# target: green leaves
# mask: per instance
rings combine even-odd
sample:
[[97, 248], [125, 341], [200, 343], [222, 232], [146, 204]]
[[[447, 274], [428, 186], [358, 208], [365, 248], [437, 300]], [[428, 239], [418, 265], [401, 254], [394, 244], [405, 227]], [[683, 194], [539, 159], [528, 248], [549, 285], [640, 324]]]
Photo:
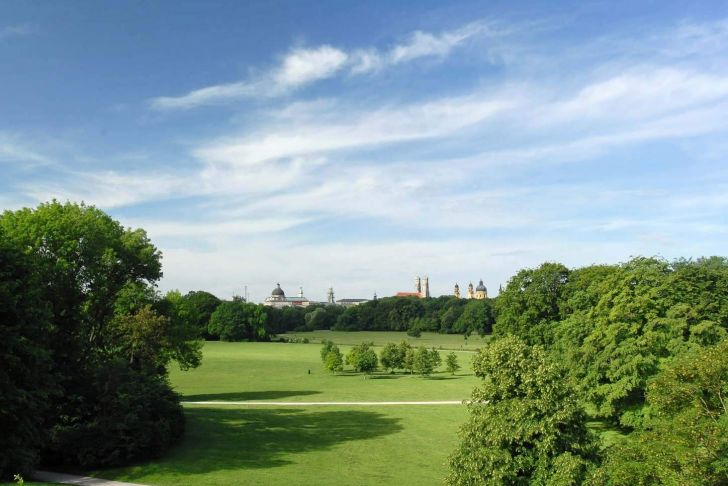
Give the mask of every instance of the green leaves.
[[563, 379], [563, 371], [550, 361], [542, 348], [529, 346], [515, 337], [507, 337], [493, 342], [476, 355], [473, 364], [476, 375], [483, 378], [483, 385], [474, 390], [469, 407], [470, 418], [460, 431], [461, 443], [450, 459], [450, 474], [447, 478], [448, 484], [459, 485], [484, 484], [496, 485], [511, 484], [580, 484], [586, 476], [588, 467], [595, 454], [594, 444], [586, 429], [584, 415], [577, 403], [574, 391]]

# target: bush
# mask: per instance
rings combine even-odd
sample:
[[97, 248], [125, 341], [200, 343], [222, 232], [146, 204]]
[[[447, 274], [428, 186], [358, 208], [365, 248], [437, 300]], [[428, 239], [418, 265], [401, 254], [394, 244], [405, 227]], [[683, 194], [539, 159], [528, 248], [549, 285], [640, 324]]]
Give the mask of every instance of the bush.
[[52, 430], [50, 443], [46, 456], [49, 463], [76, 465], [83, 467], [107, 467], [123, 465], [133, 461], [160, 457], [169, 447], [180, 440], [184, 431], [184, 415], [176, 394], [170, 388], [165, 378], [133, 371], [120, 360], [105, 365], [97, 370], [90, 386], [96, 396], [86, 397], [88, 403], [85, 407], [85, 414], [70, 420], [62, 420]]

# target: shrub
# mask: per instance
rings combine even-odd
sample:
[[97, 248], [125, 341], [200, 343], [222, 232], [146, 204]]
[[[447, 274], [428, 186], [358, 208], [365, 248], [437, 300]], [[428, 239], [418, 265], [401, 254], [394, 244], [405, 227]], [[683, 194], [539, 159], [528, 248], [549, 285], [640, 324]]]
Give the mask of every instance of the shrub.
[[95, 395], [86, 397], [85, 414], [70, 420], [62, 420], [52, 429], [51, 440], [46, 456], [49, 463], [76, 465], [84, 467], [108, 467], [126, 464], [132, 461], [159, 457], [172, 445], [181, 439], [184, 431], [184, 415], [176, 394], [170, 388], [165, 378], [136, 372], [119, 360], [106, 364], [97, 371], [90, 384]]

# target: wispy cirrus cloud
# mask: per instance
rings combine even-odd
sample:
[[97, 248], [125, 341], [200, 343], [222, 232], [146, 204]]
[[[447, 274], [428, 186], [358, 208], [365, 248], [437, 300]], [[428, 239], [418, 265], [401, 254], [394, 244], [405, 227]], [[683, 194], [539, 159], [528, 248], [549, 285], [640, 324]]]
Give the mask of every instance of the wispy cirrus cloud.
[[318, 80], [328, 78], [341, 69], [348, 59], [348, 55], [343, 51], [327, 45], [307, 49], [301, 48], [293, 49], [282, 60], [279, 66], [262, 77], [251, 80], [211, 86], [191, 91], [185, 95], [176, 97], [160, 97], [150, 100], [151, 107], [158, 110], [177, 109], [188, 109], [203, 105], [218, 103], [226, 100], [256, 96], [265, 97], [272, 97], [284, 95], [300, 87]]
[[445, 57], [453, 49], [467, 40], [487, 30], [484, 22], [474, 22], [456, 30], [435, 34], [415, 30], [406, 41], [386, 51], [380, 51], [374, 48], [354, 50], [350, 52], [328, 45], [323, 45], [311, 48], [295, 48], [282, 57], [278, 66], [260, 76], [254, 76], [248, 80], [210, 86], [194, 90], [180, 96], [162, 96], [150, 100], [150, 106], [157, 110], [189, 109], [204, 105], [219, 103], [227, 100], [251, 97], [275, 97], [288, 94], [297, 89], [317, 81], [329, 78], [341, 72], [347, 72], [351, 75], [358, 75], [377, 71], [386, 67], [406, 63], [422, 57]]
[[11, 38], [18, 37], [24, 37], [32, 34], [36, 32], [36, 28], [34, 25], [27, 23], [12, 25], [0, 26], [0, 41]]

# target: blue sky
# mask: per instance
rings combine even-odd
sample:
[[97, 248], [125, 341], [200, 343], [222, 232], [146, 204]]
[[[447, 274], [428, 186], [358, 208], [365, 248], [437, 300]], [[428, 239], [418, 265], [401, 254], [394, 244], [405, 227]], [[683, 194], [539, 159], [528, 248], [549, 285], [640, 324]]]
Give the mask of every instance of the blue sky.
[[569, 266], [619, 262], [636, 255], [675, 257], [726, 254], [728, 183], [728, 5], [724, 2], [286, 2], [60, 2], [4, 1], [0, 7], [0, 208], [13, 209], [56, 198], [95, 204], [128, 226], [145, 228], [164, 254], [162, 289], [207, 290], [225, 298], [247, 286], [253, 300], [262, 300], [278, 281], [291, 294], [301, 285], [311, 299], [324, 299], [327, 287], [334, 286], [337, 298], [385, 295], [411, 288], [414, 275], [429, 275], [434, 295], [482, 278], [492, 293], [520, 268], [557, 260]]

